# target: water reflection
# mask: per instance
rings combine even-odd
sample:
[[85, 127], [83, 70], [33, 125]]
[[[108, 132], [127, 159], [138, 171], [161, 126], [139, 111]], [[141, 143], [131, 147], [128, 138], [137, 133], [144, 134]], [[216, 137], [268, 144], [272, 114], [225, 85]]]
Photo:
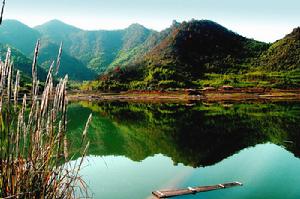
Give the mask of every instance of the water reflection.
[[88, 115], [93, 111], [93, 120], [88, 135], [91, 142], [89, 154], [99, 156], [125, 156], [134, 161], [141, 161], [156, 154], [161, 154], [171, 158], [174, 164], [182, 163], [187, 166], [197, 167], [213, 165], [245, 148], [262, 143], [270, 142], [284, 147], [298, 157], [300, 156], [300, 136], [298, 132], [300, 125], [299, 121], [300, 117], [300, 104], [296, 102], [284, 103], [211, 104], [195, 103], [184, 104], [168, 103], [159, 104], [118, 102], [100, 102], [96, 103], [84, 102], [71, 104], [69, 107], [69, 136], [72, 148], [71, 151], [76, 154], [78, 146], [80, 145], [81, 133]]
[[180, 164], [176, 166], [172, 165], [172, 161], [170, 158], [160, 155], [149, 157], [140, 162], [134, 162], [125, 157], [119, 156], [106, 156], [102, 158], [90, 156], [87, 164], [89, 166], [84, 168], [81, 173], [87, 181], [96, 199], [155, 199], [151, 196], [151, 191], [167, 188], [173, 188], [217, 184], [223, 182], [239, 181], [244, 183], [244, 187], [239, 187], [181, 197], [175, 197], [181, 199], [263, 199], [296, 199], [300, 198], [300, 192], [298, 183], [300, 180], [299, 170], [300, 164], [300, 160], [284, 149], [274, 144], [261, 144], [254, 147], [247, 148], [217, 164], [203, 168], [194, 168]]

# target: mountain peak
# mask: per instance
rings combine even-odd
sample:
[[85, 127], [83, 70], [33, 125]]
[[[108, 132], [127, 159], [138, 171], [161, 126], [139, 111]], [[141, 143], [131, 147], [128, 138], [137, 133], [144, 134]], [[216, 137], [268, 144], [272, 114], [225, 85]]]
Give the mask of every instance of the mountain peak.
[[133, 23], [135, 24], [131, 24], [128, 28], [125, 29], [125, 33], [123, 37], [124, 44], [123, 49], [124, 50], [128, 50], [133, 48], [138, 45], [143, 43], [148, 37], [151, 32], [152, 31], [148, 29], [141, 25], [137, 23]]
[[54, 25], [60, 24], [67, 25], [67, 24], [57, 19], [53, 19], [43, 24], [46, 24], [51, 25], [49, 24]]
[[144, 26], [138, 23], [134, 23], [130, 25], [127, 29], [134, 28], [141, 28], [146, 29]]
[[232, 32], [228, 30], [228, 29], [221, 25], [216, 22], [209, 20], [204, 19], [202, 20], [197, 20], [193, 19], [191, 20], [186, 22], [185, 20], [180, 26], [179, 24], [179, 28], [182, 29], [192, 29], [209, 30], [209, 29], [212, 30], [226, 31]]
[[294, 28], [292, 32], [285, 37], [287, 38], [292, 38], [299, 39], [300, 41], [300, 27], [296, 27], [298, 28]]
[[10, 27], [8, 28], [15, 27], [19, 27], [26, 28], [30, 29], [30, 27], [23, 23], [17, 20], [13, 19], [7, 19], [3, 21], [3, 28]]
[[35, 29], [36, 29], [43, 32], [45, 30], [50, 30], [63, 32], [67, 33], [76, 31], [80, 31], [81, 29], [78, 28], [56, 19], [53, 19], [41, 25], [35, 27]]
[[129, 26], [144, 26], [138, 23], [133, 23]]
[[4, 20], [2, 25], [0, 29], [0, 33], [1, 43], [5, 44], [9, 44], [15, 47], [21, 51], [22, 53], [29, 54], [33, 51], [35, 43], [36, 43], [37, 39], [41, 36], [39, 32], [33, 29], [19, 21], [15, 20]]

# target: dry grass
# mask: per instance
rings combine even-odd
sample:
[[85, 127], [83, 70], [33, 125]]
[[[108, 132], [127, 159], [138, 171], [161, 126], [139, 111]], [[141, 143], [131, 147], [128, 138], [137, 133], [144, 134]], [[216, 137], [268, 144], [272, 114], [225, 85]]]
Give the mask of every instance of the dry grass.
[[3, 0], [2, 5], [0, 16], [0, 26], [2, 24], [4, 11], [6, 0]]
[[[86, 140], [86, 134], [89, 123], [91, 119], [89, 118], [82, 137], [82, 158], [74, 164], [67, 163], [72, 159], [68, 153], [68, 140], [66, 139], [67, 115], [67, 106], [66, 89], [68, 77], [59, 80], [59, 83], [55, 86], [53, 83], [53, 74], [54, 62], [50, 67], [43, 91], [39, 91], [39, 82], [37, 76], [37, 61], [40, 43], [38, 40], [35, 50], [32, 68], [32, 89], [31, 94], [22, 96], [23, 100], [18, 101], [20, 76], [20, 71], [14, 72], [10, 49], [8, 49], [5, 61], [0, 63], [0, 138], [0, 145], [1, 149], [0, 156], [0, 198], [73, 198], [88, 197], [87, 189], [86, 185], [79, 175], [79, 172], [88, 149], [89, 144]], [[59, 67], [61, 52], [61, 47], [57, 61], [56, 69]]]

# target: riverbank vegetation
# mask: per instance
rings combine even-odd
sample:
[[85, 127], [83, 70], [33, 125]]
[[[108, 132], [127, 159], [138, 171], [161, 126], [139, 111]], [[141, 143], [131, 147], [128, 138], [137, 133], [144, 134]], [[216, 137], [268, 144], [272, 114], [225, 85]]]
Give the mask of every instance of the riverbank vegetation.
[[284, 89], [299, 88], [300, 84], [300, 70], [296, 70], [288, 71], [273, 71], [275, 72], [262, 71], [262, 70], [238, 74], [232, 73], [224, 74], [212, 73], [208, 73], [204, 74], [202, 78], [198, 80], [190, 81], [188, 79], [183, 82], [171, 80], [155, 80], [149, 81], [145, 80], [141, 81], [133, 81], [128, 83], [115, 80], [99, 81], [94, 81], [86, 82], [81, 85], [77, 84], [72, 87], [85, 91], [90, 90], [117, 91], [132, 90], [160, 90], [162, 89], [173, 90], [177, 88], [185, 88], [202, 89], [208, 87], [212, 87], [216, 89], [220, 88], [224, 86], [231, 86], [235, 88], [265, 88]]

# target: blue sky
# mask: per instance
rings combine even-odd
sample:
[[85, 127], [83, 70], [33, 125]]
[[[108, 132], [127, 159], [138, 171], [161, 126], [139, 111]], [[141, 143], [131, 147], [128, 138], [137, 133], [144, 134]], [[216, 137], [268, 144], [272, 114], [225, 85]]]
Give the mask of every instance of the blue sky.
[[272, 42], [283, 37], [287, 33], [291, 32], [294, 27], [300, 26], [300, 0], [201, 0], [7, 0], [7, 6], [5, 12], [5, 18], [16, 19], [21, 21], [32, 27], [53, 19], [58, 19], [81, 28], [90, 30], [99, 29], [117, 29], [124, 28], [133, 23], [139, 23], [149, 28], [157, 30], [161, 30], [169, 26], [174, 18], [178, 21], [189, 20], [193, 18], [198, 19], [208, 19], [213, 20], [242, 35], [263, 41]]

